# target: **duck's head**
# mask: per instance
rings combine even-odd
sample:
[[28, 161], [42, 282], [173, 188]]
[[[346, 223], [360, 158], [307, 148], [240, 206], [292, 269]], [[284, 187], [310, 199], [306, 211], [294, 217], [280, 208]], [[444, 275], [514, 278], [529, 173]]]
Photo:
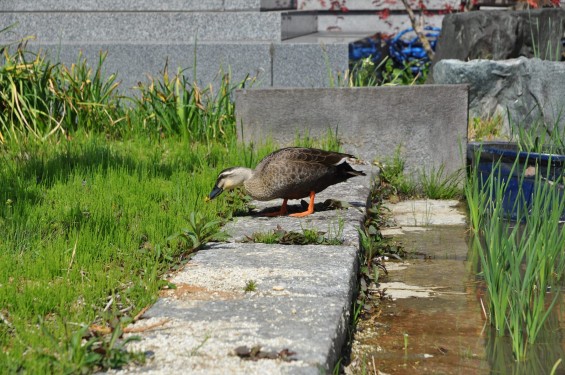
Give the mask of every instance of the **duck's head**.
[[216, 183], [214, 187], [209, 195], [209, 199], [213, 199], [219, 195], [225, 190], [229, 190], [237, 187], [242, 185], [248, 179], [252, 177], [253, 172], [251, 169], [242, 167], [233, 167], [224, 170], [219, 174]]

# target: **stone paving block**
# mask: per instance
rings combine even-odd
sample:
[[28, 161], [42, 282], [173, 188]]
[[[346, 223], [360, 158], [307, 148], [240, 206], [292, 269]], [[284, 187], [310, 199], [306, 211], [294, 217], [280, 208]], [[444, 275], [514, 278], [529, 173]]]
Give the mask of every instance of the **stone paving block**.
[[0, 34], [0, 42], [4, 42], [8, 37], [10, 41], [15, 39], [33, 35], [37, 41], [45, 43], [125, 43], [187, 43], [209, 41], [281, 41], [282, 12], [113, 12], [13, 12], [11, 13], [0, 13], [0, 25], [18, 25], [9, 32]]
[[[296, 9], [296, 4], [295, 0], [261, 0], [261, 9], [265, 10], [282, 9]], [[240, 0], [243, 1], [247, 1], [245, 0]]]
[[[166, 322], [163, 326], [143, 333], [143, 340], [130, 348], [154, 352], [154, 359], [143, 367], [128, 368], [127, 372], [166, 374], [187, 371], [194, 373], [230, 373], [235, 374], [258, 373], [314, 373], [331, 371], [340, 354], [345, 338], [350, 315], [351, 302], [356, 286], [357, 251], [355, 247], [341, 246], [298, 246], [231, 243], [233, 244], [215, 244], [195, 255], [185, 269], [170, 280], [177, 288], [162, 293], [162, 297], [134, 327], [141, 327], [160, 322]], [[279, 360], [244, 361], [230, 354], [239, 346], [253, 347], [259, 344], [264, 351], [278, 352], [287, 349], [295, 353], [295, 361], [286, 363]], [[248, 279], [257, 282], [257, 291], [245, 293], [244, 289]], [[190, 356], [191, 350], [201, 345], [197, 352]]]
[[273, 86], [284, 87], [326, 87], [330, 85], [330, 74], [328, 70], [334, 73], [344, 71], [349, 68], [348, 47], [348, 43], [338, 44], [316, 44], [294, 43], [294, 38], [288, 41], [280, 44], [274, 44], [273, 55]]
[[294, 12], [283, 12], [281, 21], [282, 35], [282, 40], [288, 39], [317, 32], [318, 26], [317, 19], [317, 15], [315, 14], [304, 12]]
[[[262, 6], [263, 0], [223, 0], [223, 7], [225, 11], [239, 11], [246, 10], [255, 11], [259, 11]], [[202, 0], [198, 0], [201, 2], [206, 2]]]
[[[388, 35], [396, 33], [412, 27], [409, 18], [406, 14], [400, 14], [392, 13], [385, 19], [381, 18], [377, 13], [373, 12], [366, 14], [362, 13], [358, 14], [354, 13], [348, 13], [346, 17], [341, 14], [334, 14], [330, 13], [318, 15], [318, 31], [348, 32], [370, 32], [374, 34], [378, 32], [383, 33]], [[425, 16], [425, 26], [441, 27], [443, 15], [433, 15]]]
[[422, 170], [436, 169], [443, 165], [446, 173], [452, 173], [465, 165], [465, 158], [461, 151], [466, 149], [468, 117], [468, 85], [422, 85], [398, 87], [297, 89], [248, 89], [236, 91], [236, 107], [238, 123], [242, 126], [243, 141], [256, 143], [270, 137], [282, 145], [292, 144], [297, 132], [315, 137], [325, 136], [330, 131], [338, 131], [338, 136], [343, 143], [344, 150], [369, 161], [393, 156], [399, 147], [407, 172], [417, 178]]
[[4, 0], [0, 2], [0, 12], [11, 11], [220, 11], [225, 9], [224, 2], [229, 3], [231, 9], [252, 9], [253, 7], [248, 5], [242, 7], [245, 3], [249, 4], [256, 3], [255, 9], [259, 9], [259, 0], [204, 0], [169, 0], [165, 1], [143, 0], [75, 0], [71, 1], [67, 0]]

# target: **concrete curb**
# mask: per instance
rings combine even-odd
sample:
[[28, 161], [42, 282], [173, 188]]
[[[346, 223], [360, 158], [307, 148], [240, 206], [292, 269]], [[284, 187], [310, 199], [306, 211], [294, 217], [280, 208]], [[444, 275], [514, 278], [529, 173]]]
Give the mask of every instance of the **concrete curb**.
[[[329, 188], [317, 196], [317, 203], [331, 198], [345, 202], [346, 209], [320, 211], [302, 219], [287, 217], [270, 218], [251, 216], [238, 218], [225, 227], [234, 242], [255, 232], [263, 232], [279, 227], [287, 231], [300, 231], [307, 228], [327, 232], [330, 225], [341, 225], [344, 245], [338, 246], [312, 245], [272, 245], [235, 242], [213, 244], [195, 254], [187, 266], [170, 280], [178, 288], [164, 291], [160, 298], [132, 328], [157, 326], [139, 334], [141, 341], [130, 345], [130, 349], [154, 353], [145, 366], [127, 368], [114, 373], [139, 373], [162, 374], [179, 373], [210, 374], [315, 374], [331, 372], [338, 360], [346, 340], [353, 298], [357, 290], [358, 246], [357, 229], [363, 217], [373, 171], [372, 167], [356, 165], [355, 169], [363, 169], [369, 176], [356, 178]], [[270, 359], [244, 360], [235, 355], [235, 349], [242, 346], [249, 348], [261, 346], [261, 353], [279, 358]], [[253, 280], [257, 286], [255, 291], [246, 293], [244, 289], [248, 280]], [[263, 202], [261, 206], [277, 207], [278, 202]], [[290, 201], [289, 209], [296, 208]]]

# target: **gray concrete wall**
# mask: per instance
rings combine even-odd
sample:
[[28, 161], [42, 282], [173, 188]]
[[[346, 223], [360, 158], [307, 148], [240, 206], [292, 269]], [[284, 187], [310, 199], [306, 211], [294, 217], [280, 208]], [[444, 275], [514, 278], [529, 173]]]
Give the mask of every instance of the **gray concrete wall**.
[[329, 76], [325, 59], [333, 72], [347, 70], [348, 64], [347, 43], [326, 45], [314, 44], [297, 45], [284, 43], [256, 42], [232, 44], [228, 43], [200, 42], [196, 46], [191, 43], [178, 43], [171, 45], [156, 43], [139, 44], [117, 43], [73, 43], [62, 46], [58, 44], [35, 43], [30, 48], [35, 51], [41, 49], [52, 63], [62, 63], [68, 66], [76, 62], [80, 52], [86, 58], [90, 66], [96, 67], [101, 51], [109, 51], [103, 66], [105, 76], [116, 73], [120, 84], [119, 90], [127, 94], [136, 93], [130, 89], [136, 87], [139, 82], [146, 83], [149, 76], [159, 78], [167, 64], [169, 74], [176, 74], [179, 68], [184, 70], [184, 74], [192, 83], [196, 51], [196, 81], [202, 86], [210, 84], [217, 85], [220, 81], [220, 69], [225, 73], [231, 71], [233, 84], [238, 83], [248, 76], [255, 79], [253, 87], [312, 87], [329, 86]]
[[[316, 87], [329, 85], [327, 63], [334, 73], [348, 69], [348, 42], [360, 38], [351, 36], [338, 41], [326, 38], [302, 39], [306, 35], [317, 34], [317, 12], [279, 11], [264, 12], [259, 9], [283, 9], [296, 4], [288, 0], [217, 0], [205, 1], [183, 0], [167, 0], [160, 2], [121, 0], [79, 0], [71, 2], [62, 0], [39, 0], [32, 3], [25, 0], [0, 0], [0, 28], [15, 25], [0, 34], [0, 45], [16, 45], [25, 37], [28, 49], [45, 52], [52, 63], [73, 64], [81, 53], [95, 67], [101, 51], [109, 52], [103, 68], [107, 75], [117, 73], [121, 91], [131, 95], [130, 89], [147, 80], [147, 76], [159, 77], [166, 65], [172, 74], [184, 68], [191, 79], [196, 53], [196, 80], [203, 85], [219, 83], [219, 69], [232, 72], [234, 82], [240, 81], [246, 76], [257, 77], [255, 86]], [[302, 42], [293, 42], [298, 36]]]
[[427, 170], [444, 165], [446, 172], [453, 172], [464, 165], [464, 157], [459, 150], [465, 150], [467, 139], [468, 111], [468, 85], [422, 85], [416, 86], [364, 88], [280, 89], [252, 89], [238, 90], [235, 95], [238, 124], [243, 141], [259, 143], [270, 137], [282, 146], [292, 144], [297, 133], [303, 134], [307, 132], [312, 136], [325, 136], [328, 130], [338, 129], [338, 135], [342, 142], [344, 150], [369, 161], [393, 156], [397, 148], [401, 146], [401, 156], [406, 162], [407, 172], [417, 177], [421, 170]]
[[[165, 43], [203, 41], [279, 41], [283, 38], [281, 12], [148, 12], [139, 11], [117, 12], [53, 12], [46, 11], [42, 12], [18, 12], [0, 13], [0, 25], [18, 25], [13, 29], [0, 35], [0, 42], [33, 35], [38, 42], [65, 43], [77, 42], [90, 43], [115, 43], [119, 42], [140, 43], [160, 42]], [[295, 24], [295, 20], [301, 17], [287, 17], [283, 21]], [[302, 32], [306, 33], [311, 32], [309, 29]]]

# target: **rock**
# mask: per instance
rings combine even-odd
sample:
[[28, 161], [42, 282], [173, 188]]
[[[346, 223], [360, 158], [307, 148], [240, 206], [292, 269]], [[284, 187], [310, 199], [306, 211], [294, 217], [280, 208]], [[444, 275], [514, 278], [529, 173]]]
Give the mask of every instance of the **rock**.
[[469, 118], [478, 117], [485, 119], [501, 113], [508, 133], [510, 123], [528, 128], [541, 117], [551, 129], [557, 123], [562, 130], [565, 125], [565, 63], [546, 61], [537, 58], [529, 59], [521, 56], [520, 58], [500, 61], [486, 60], [474, 60], [467, 62], [456, 60], [442, 60], [437, 63], [433, 72], [434, 82], [440, 84], [457, 84], [466, 83], [470, 85], [469, 92]]
[[562, 41], [565, 34], [565, 9], [557, 8], [523, 11], [478, 11], [445, 15], [443, 20], [441, 33], [432, 65], [432, 69], [440, 61], [444, 59], [456, 59], [464, 61], [479, 59], [488, 59], [499, 60], [515, 58], [522, 56], [529, 57], [537, 57], [549, 60], [563, 60], [563, 50]]

